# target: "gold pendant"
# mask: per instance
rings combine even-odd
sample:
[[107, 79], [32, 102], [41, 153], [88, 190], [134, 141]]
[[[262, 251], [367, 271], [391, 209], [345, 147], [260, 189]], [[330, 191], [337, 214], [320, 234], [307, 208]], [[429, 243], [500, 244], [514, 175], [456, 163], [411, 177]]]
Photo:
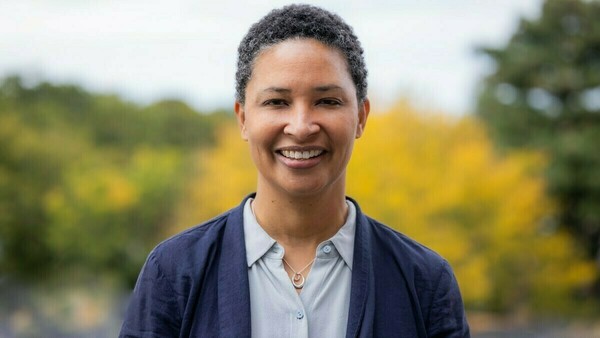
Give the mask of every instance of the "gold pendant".
[[293, 286], [297, 289], [302, 289], [304, 285], [305, 281], [305, 279], [303, 275], [299, 273], [295, 273], [292, 279], [292, 282]]

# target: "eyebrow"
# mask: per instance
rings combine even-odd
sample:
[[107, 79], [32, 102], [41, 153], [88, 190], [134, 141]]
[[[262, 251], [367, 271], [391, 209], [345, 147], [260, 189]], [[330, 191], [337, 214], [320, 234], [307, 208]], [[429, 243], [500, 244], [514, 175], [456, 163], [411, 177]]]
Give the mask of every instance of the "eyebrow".
[[343, 88], [339, 86], [334, 84], [330, 84], [330, 85], [319, 86], [314, 88], [315, 91], [320, 92], [326, 92], [328, 91], [341, 89]]
[[[333, 90], [343, 89], [343, 88], [337, 85], [333, 84], [328, 84], [330, 85], [325, 85], [314, 87], [313, 90], [317, 92], [325, 92]], [[286, 93], [291, 93], [291, 89], [284, 88], [280, 87], [267, 87], [269, 88], [265, 88], [262, 92], [267, 92]]]
[[292, 90], [280, 87], [269, 87], [265, 89], [261, 92], [268, 92], [285, 93], [290, 93], [291, 91]]

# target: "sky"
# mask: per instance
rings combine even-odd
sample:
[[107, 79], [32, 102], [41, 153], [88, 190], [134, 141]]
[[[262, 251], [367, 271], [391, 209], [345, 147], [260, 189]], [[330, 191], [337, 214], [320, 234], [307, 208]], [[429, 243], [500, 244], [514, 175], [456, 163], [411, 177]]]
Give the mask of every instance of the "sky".
[[[291, 3], [287, 1], [254, 1], [224, 0], [218, 1], [178, 0], [0, 0], [0, 78], [18, 73], [31, 85], [39, 81], [76, 84], [95, 92], [116, 93], [129, 100], [145, 105], [166, 98], [182, 99], [196, 109], [206, 111], [233, 106], [237, 46], [249, 27], [272, 9]], [[490, 60], [474, 51], [479, 46], [503, 47], [516, 29], [520, 18], [536, 18], [539, 14], [542, 0], [374, 0], [325, 0], [321, 1], [306, 1], [337, 13], [351, 25], [363, 46], [369, 74], [369, 95], [373, 111], [383, 110], [402, 98], [409, 98], [416, 106], [453, 115], [460, 115], [474, 112], [477, 91], [482, 79], [493, 68]]]

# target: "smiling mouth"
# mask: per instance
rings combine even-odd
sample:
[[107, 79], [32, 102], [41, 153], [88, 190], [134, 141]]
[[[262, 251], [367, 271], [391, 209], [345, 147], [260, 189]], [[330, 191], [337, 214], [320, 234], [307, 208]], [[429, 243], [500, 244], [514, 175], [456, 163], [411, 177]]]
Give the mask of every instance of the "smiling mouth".
[[282, 150], [278, 152], [283, 156], [289, 159], [302, 160], [306, 160], [319, 156], [325, 152], [322, 150], [297, 151], [289, 150]]

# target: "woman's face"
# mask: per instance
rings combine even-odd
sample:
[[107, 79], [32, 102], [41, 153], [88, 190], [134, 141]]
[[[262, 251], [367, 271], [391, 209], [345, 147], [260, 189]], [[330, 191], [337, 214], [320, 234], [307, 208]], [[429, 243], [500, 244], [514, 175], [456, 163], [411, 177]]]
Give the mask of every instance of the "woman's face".
[[340, 52], [313, 39], [290, 39], [266, 49], [256, 58], [252, 74], [246, 89], [246, 100], [244, 106], [236, 101], [235, 108], [243, 138], [248, 141], [253, 160], [259, 172], [258, 184], [259, 192], [267, 189], [282, 192], [291, 196], [307, 196], [331, 192], [345, 192], [345, 171], [352, 152], [354, 140], [362, 135], [369, 110], [369, 101], [357, 102], [355, 86], [348, 71], [345, 59]]

